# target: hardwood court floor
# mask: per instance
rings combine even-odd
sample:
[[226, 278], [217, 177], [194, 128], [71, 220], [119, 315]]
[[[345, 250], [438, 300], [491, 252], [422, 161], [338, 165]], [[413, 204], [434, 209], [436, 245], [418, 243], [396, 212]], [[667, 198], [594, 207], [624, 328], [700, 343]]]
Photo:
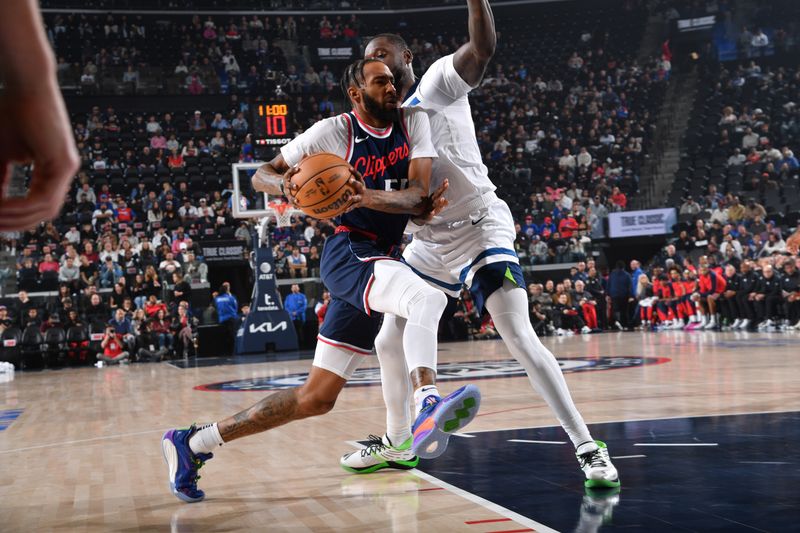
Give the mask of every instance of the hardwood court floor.
[[[310, 360], [179, 369], [169, 363], [18, 373], [13, 381], [0, 383], [0, 429], [0, 474], [0, 531], [228, 531], [245, 529], [265, 531], [511, 531], [544, 530], [533, 516], [521, 516], [422, 473], [395, 472], [353, 477], [338, 468], [338, 457], [353, 448], [347, 443], [384, 430], [384, 409], [379, 386], [351, 386], [344, 390], [333, 412], [323, 417], [302, 421], [226, 445], [203, 469], [200, 485], [207, 493], [206, 501], [188, 506], [169, 494], [159, 437], [166, 428], [219, 419], [251, 404], [270, 392], [206, 391], [193, 387], [217, 382], [273, 378], [308, 371]], [[594, 369], [565, 374], [575, 401], [588, 423], [725, 414], [800, 411], [800, 333], [611, 333], [582, 337], [548, 338], [543, 341], [571, 370]], [[453, 363], [509, 361], [510, 355], [500, 340], [441, 344], [440, 360], [450, 377], [471, 375], [484, 394], [481, 412], [467, 430], [474, 432], [555, 425], [556, 420], [523, 376], [515, 375], [513, 364], [457, 365]], [[561, 476], [582, 490], [577, 464]], [[448, 392], [465, 381], [453, 380], [440, 383], [440, 390]], [[656, 364], [618, 368], [624, 364], [637, 364], [645, 357]], [[625, 486], [625, 463], [617, 463]], [[376, 366], [375, 358], [365, 360], [364, 367]], [[469, 456], [458, 467], [469, 471]]]

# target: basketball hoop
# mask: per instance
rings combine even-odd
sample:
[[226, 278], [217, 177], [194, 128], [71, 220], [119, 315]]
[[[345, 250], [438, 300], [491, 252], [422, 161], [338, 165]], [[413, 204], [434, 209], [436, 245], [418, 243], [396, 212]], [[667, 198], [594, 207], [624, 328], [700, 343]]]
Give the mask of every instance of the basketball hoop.
[[291, 225], [291, 217], [295, 215], [303, 215], [303, 212], [295, 208], [294, 209], [290, 203], [285, 203], [281, 201], [269, 201], [267, 210], [264, 210], [270, 213], [266, 216], [274, 216], [276, 220], [276, 227], [283, 227]]

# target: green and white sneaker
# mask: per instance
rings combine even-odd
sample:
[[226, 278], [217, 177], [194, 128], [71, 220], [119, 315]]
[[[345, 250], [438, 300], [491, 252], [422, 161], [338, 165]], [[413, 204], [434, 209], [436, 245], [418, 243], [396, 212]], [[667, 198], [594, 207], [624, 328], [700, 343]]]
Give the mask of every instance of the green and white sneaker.
[[339, 462], [342, 468], [351, 473], [364, 474], [370, 473], [387, 468], [392, 468], [402, 470], [407, 470], [415, 468], [419, 462], [419, 458], [411, 450], [412, 438], [408, 439], [398, 446], [394, 445], [386, 435], [379, 437], [375, 435], [369, 435], [367, 445], [360, 450], [343, 455]]
[[585, 475], [586, 479], [584, 484], [586, 488], [614, 488], [620, 486], [617, 470], [611, 462], [607, 447], [605, 443], [596, 439], [594, 442], [587, 442], [579, 446], [576, 452], [576, 456]]

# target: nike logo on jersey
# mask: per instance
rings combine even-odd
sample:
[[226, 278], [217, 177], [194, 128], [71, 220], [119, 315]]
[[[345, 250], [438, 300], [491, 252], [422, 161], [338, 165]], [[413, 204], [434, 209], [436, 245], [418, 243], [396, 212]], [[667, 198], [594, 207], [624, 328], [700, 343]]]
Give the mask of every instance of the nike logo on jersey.
[[488, 216], [489, 215], [484, 215], [484, 216], [478, 219], [479, 220], [472, 221], [472, 225], [476, 225], [482, 221], [482, 220]]
[[362, 138], [356, 137], [354, 141], [356, 142], [354, 143], [360, 143], [367, 140], [369, 138], [367, 137]]

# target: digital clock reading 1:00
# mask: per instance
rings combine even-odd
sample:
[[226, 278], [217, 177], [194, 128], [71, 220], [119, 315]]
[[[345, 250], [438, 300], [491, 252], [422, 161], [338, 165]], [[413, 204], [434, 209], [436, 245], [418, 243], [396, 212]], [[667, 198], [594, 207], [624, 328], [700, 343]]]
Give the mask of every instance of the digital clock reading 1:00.
[[292, 139], [293, 135], [289, 104], [283, 103], [274, 103], [265, 102], [254, 105], [255, 115], [253, 118], [255, 139], [256, 145], [282, 145], [287, 143]]

